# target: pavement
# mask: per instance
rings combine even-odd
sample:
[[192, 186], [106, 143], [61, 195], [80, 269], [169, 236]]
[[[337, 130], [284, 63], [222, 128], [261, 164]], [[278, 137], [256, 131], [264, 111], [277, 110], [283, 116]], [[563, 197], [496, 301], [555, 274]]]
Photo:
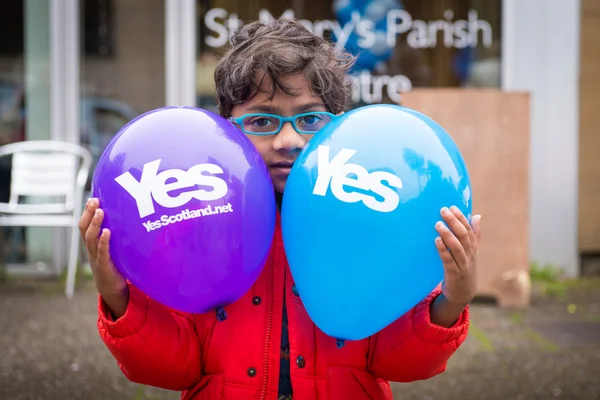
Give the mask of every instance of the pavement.
[[[396, 400], [497, 400], [600, 399], [600, 279], [591, 278], [565, 284], [537, 284], [532, 306], [524, 310], [502, 309], [491, 303], [478, 302], [472, 306], [472, 323], [468, 339], [450, 361], [446, 372], [429, 380], [405, 384], [393, 384]], [[111, 355], [100, 340], [96, 328], [96, 295], [89, 281], [80, 283], [74, 298], [69, 301], [64, 297], [62, 283], [54, 281], [10, 281], [0, 284], [0, 400], [50, 399], [177, 400], [179, 393], [133, 384], [125, 379]]]

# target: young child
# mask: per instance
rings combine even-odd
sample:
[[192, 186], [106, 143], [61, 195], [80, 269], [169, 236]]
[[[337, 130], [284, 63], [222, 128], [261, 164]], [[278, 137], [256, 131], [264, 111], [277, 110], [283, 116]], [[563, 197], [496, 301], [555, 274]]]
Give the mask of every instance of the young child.
[[[100, 294], [98, 327], [102, 339], [127, 377], [134, 382], [183, 392], [182, 399], [263, 400], [287, 399], [302, 400], [393, 399], [388, 381], [406, 382], [427, 379], [444, 371], [448, 360], [466, 338], [469, 320], [468, 305], [476, 293], [476, 277], [480, 216], [474, 216], [470, 224], [456, 207], [441, 210], [441, 222], [435, 226], [439, 235], [435, 242], [445, 269], [444, 284], [406, 314], [378, 333], [362, 341], [349, 341], [341, 348], [336, 347], [336, 339], [326, 336], [312, 323], [303, 306], [286, 261], [283, 247], [279, 215], [270, 255], [261, 275], [248, 293], [226, 309], [228, 318], [220, 322], [213, 313], [191, 314], [174, 311], [152, 300], [120, 276], [111, 261], [109, 251], [110, 231], [100, 228], [104, 215], [97, 199], [89, 199], [79, 225], [88, 251], [96, 287]], [[264, 24], [256, 22], [245, 25], [232, 37], [232, 46], [219, 62], [214, 73], [220, 114], [233, 121], [253, 142], [268, 166], [277, 196], [280, 201], [290, 169], [300, 151], [312, 137], [312, 132], [323, 127], [332, 117], [323, 113], [340, 114], [349, 102], [351, 87], [346, 75], [352, 60], [350, 56], [336, 52], [327, 41], [314, 35], [296, 22], [283, 19]], [[293, 116], [304, 113], [292, 123], [279, 123], [277, 116]]]

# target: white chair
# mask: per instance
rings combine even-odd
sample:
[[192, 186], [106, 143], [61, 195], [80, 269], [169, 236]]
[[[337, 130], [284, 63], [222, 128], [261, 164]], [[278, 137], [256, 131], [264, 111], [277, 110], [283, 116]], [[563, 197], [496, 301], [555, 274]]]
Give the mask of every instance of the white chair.
[[[0, 226], [72, 227], [66, 287], [66, 297], [73, 298], [80, 243], [78, 225], [83, 203], [83, 193], [90, 169], [92, 158], [91, 153], [80, 145], [59, 141], [40, 140], [19, 142], [0, 146], [0, 158], [12, 155], [10, 198], [7, 203], [0, 203]], [[28, 203], [19, 202], [23, 197], [27, 197]]]

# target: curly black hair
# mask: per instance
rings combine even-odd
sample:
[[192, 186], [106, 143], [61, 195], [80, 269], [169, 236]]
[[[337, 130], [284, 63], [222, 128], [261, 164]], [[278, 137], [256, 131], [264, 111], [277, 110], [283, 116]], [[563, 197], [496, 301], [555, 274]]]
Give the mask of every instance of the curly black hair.
[[220, 59], [214, 71], [214, 75], [219, 113], [224, 117], [229, 117], [234, 106], [245, 102], [258, 93], [265, 79], [271, 79], [269, 98], [273, 98], [277, 87], [289, 94], [294, 95], [294, 88], [288, 87], [282, 82], [282, 78], [303, 73], [314, 96], [322, 99], [329, 111], [336, 114], [344, 110], [349, 106], [352, 93], [352, 82], [347, 75], [356, 58], [350, 54], [337, 50], [331, 42], [312, 33], [300, 23], [289, 19], [282, 18], [266, 23], [256, 21], [246, 24], [237, 30], [232, 37], [230, 46]]

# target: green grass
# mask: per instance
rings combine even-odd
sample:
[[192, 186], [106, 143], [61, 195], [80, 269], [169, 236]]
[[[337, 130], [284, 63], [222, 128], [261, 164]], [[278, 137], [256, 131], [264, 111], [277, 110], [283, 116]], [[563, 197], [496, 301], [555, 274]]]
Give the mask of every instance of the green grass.
[[551, 264], [545, 264], [541, 265], [537, 262], [532, 262], [530, 266], [530, 275], [532, 282], [557, 283], [565, 280], [564, 275], [562, 269], [559, 268]]
[[559, 346], [554, 343], [546, 338], [538, 332], [531, 328], [526, 329], [526, 336], [543, 350], [550, 353], [555, 353], [560, 350]]
[[530, 266], [530, 277], [533, 285], [539, 288], [541, 293], [545, 296], [561, 301], [565, 300], [569, 290], [576, 289], [596, 289], [600, 290], [600, 277], [590, 277], [573, 279], [566, 277], [562, 269], [551, 264], [540, 264], [534, 261]]
[[519, 312], [515, 312], [511, 314], [510, 319], [515, 325], [521, 325], [523, 322], [524, 318], [523, 313]]
[[133, 400], [142, 400], [145, 398], [144, 387], [142, 386], [138, 386], [134, 395]]
[[568, 280], [563, 283], [569, 288], [582, 289], [589, 289], [600, 290], [600, 277], [586, 277], [582, 278]]
[[560, 283], [549, 283], [541, 284], [542, 292], [547, 297], [556, 299], [563, 302], [566, 298], [568, 286], [566, 284], [558, 282]]
[[481, 330], [471, 321], [469, 327], [469, 334], [473, 336], [474, 339], [478, 341], [483, 349], [490, 352], [494, 351], [494, 347], [489, 337]]
[[562, 301], [566, 298], [569, 280], [565, 276], [562, 269], [550, 264], [544, 264], [542, 265], [536, 262], [533, 262], [530, 267], [530, 277], [533, 285], [539, 287], [541, 292], [544, 296]]
[[164, 390], [159, 389], [143, 385], [138, 385], [134, 394], [133, 400], [178, 400], [180, 397], [180, 392]]

